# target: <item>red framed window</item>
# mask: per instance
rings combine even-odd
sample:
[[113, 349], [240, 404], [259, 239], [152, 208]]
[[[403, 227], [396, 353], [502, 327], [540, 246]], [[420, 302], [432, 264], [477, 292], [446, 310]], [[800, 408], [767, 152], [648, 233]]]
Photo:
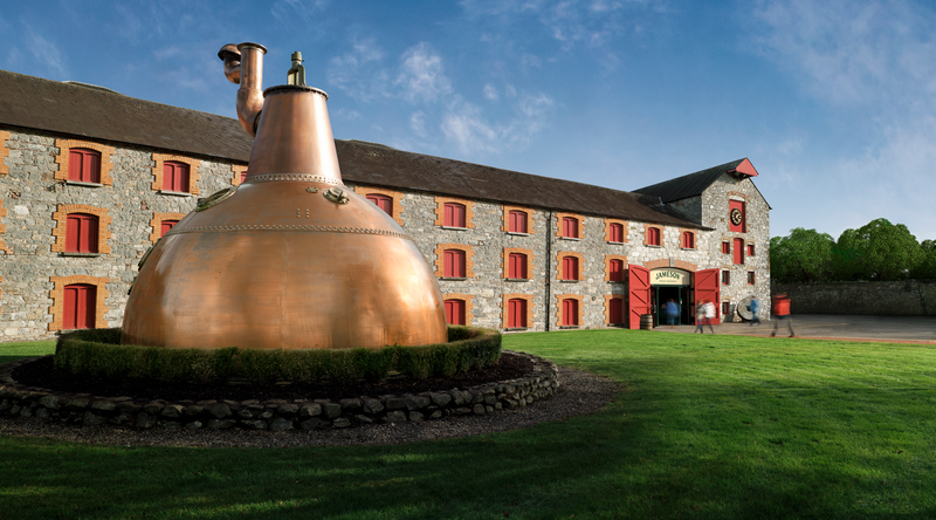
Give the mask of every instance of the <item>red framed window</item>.
[[562, 264], [562, 280], [579, 280], [579, 261], [577, 257], [573, 256], [564, 256]]
[[242, 184], [246, 181], [247, 175], [247, 170], [244, 171], [240, 173], [240, 183]]
[[747, 247], [747, 252], [748, 256], [755, 256], [755, 245], [753, 244], [748, 244]]
[[726, 241], [723, 241], [721, 245], [721, 250], [722, 254], [730, 254], [731, 250], [730, 243]]
[[723, 301], [721, 305], [721, 312], [722, 316], [728, 316], [730, 311], [730, 302], [726, 301]]
[[66, 244], [65, 251], [73, 253], [98, 253], [98, 243], [99, 223], [97, 215], [77, 213], [68, 214], [66, 229]]
[[651, 227], [647, 229], [647, 245], [654, 246], [661, 246], [661, 236], [660, 229], [655, 227]]
[[681, 247], [688, 249], [694, 249], [695, 247], [694, 233], [688, 231], [684, 231], [681, 236]]
[[579, 325], [579, 304], [578, 300], [569, 298], [570, 299], [564, 299], [562, 303], [562, 321], [561, 325], [566, 326], [575, 326]]
[[577, 218], [571, 217], [563, 217], [562, 222], [562, 236], [566, 238], [579, 238], [579, 222]]
[[750, 286], [755, 284], [755, 272], [749, 271], [747, 274], [747, 282]]
[[171, 161], [166, 161], [163, 165], [163, 191], [190, 192], [189, 181], [189, 165], [184, 163]]
[[509, 257], [508, 278], [513, 279], [529, 279], [528, 272], [528, 259], [526, 254], [518, 253], [510, 253]]
[[745, 232], [746, 222], [746, 210], [744, 201], [729, 200], [729, 231], [736, 232]]
[[609, 241], [612, 242], [622, 243], [624, 235], [624, 228], [622, 224], [618, 223], [611, 223], [609, 231]]
[[178, 220], [163, 220], [161, 223], [161, 233], [160, 237], [164, 236], [168, 232], [178, 223]]
[[444, 264], [443, 276], [447, 278], [464, 278], [466, 275], [466, 262], [465, 251], [451, 249], [444, 251], [443, 266]]
[[518, 233], [528, 233], [528, 216], [526, 212], [514, 210], [509, 211], [509, 219], [508, 228], [509, 232]]
[[451, 299], [444, 302], [445, 306], [446, 318], [448, 324], [453, 325], [466, 325], [465, 314], [465, 300]]
[[94, 150], [77, 148], [74, 148], [69, 150], [69, 161], [68, 180], [73, 181], [92, 183], [100, 183], [100, 173], [101, 153]]
[[619, 298], [615, 298], [610, 300], [609, 299], [608, 310], [609, 314], [608, 319], [608, 323], [614, 325], [624, 323], [623, 303], [623, 299]]
[[391, 216], [393, 216], [393, 199], [387, 196], [378, 194], [368, 194], [366, 198], [377, 206], [386, 213]]
[[447, 227], [457, 227], [462, 228], [466, 227], [466, 208], [464, 204], [450, 202], [444, 204], [444, 218], [443, 225]]
[[724, 271], [721, 271], [721, 284], [724, 285], [729, 285], [730, 283], [730, 271], [726, 270], [722, 270]]
[[734, 264], [744, 264], [744, 251], [745, 251], [743, 239], [739, 238], [735, 238], [733, 241]]
[[608, 266], [609, 276], [609, 281], [624, 281], [624, 261], [620, 259], [611, 259]]
[[512, 299], [508, 301], [508, 309], [507, 324], [508, 328], [528, 328], [527, 315], [527, 308], [528, 302], [524, 299]]
[[83, 284], [68, 285], [64, 289], [64, 301], [63, 330], [95, 328], [96, 294], [96, 286]]

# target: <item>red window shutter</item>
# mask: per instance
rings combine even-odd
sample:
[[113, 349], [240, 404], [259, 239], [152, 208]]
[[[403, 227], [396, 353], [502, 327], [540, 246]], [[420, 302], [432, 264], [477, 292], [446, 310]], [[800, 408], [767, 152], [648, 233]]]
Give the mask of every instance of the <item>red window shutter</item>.
[[725, 254], [730, 254], [730, 243], [728, 242], [722, 242], [722, 253]]
[[68, 180], [75, 181], [79, 181], [81, 180], [84, 156], [80, 150], [70, 150], [69, 155], [69, 163]]
[[527, 279], [527, 255], [520, 253], [511, 253], [509, 259], [509, 272], [508, 277], [512, 279]]
[[444, 225], [450, 227], [466, 227], [465, 210], [465, 206], [458, 203], [446, 203], [444, 206]]
[[748, 256], [755, 256], [755, 248], [754, 244], [748, 244], [747, 248], [748, 252]]
[[372, 194], [365, 197], [376, 205], [386, 213], [391, 216], [393, 216], [393, 202], [392, 198], [382, 195], [376, 194]]
[[689, 232], [683, 232], [682, 237], [682, 248], [693, 249], [694, 247], [694, 237], [693, 233]]
[[74, 213], [76, 214], [68, 214], [66, 226], [66, 252], [83, 253], [94, 253], [98, 252], [98, 218], [94, 215]]
[[744, 244], [743, 239], [739, 238], [735, 238], [733, 247], [734, 251], [734, 264], [744, 264]]
[[161, 224], [161, 237], [171, 230], [178, 222], [177, 220], [164, 220]]
[[509, 216], [509, 231], [517, 233], [527, 233], [527, 213], [520, 211], [510, 211]]
[[523, 299], [511, 299], [508, 303], [508, 328], [527, 328], [527, 301]]
[[173, 163], [165, 162], [163, 166], [163, 190], [168, 191], [177, 191], [175, 188], [175, 168]]
[[242, 172], [241, 173], [240, 178], [240, 182], [243, 183], [245, 182], [247, 176], [247, 172], [246, 170]]
[[660, 232], [659, 228], [652, 227], [647, 229], [647, 241], [648, 245], [658, 246], [661, 245]]
[[563, 259], [563, 267], [562, 280], [578, 280], [578, 258], [573, 256], [564, 256]]
[[445, 306], [447, 323], [453, 325], [465, 325], [465, 302], [462, 300], [453, 300], [445, 300]]
[[94, 328], [95, 324], [96, 294], [96, 287], [91, 285], [79, 284], [66, 286], [64, 289], [64, 304], [62, 325], [64, 330], [75, 329]]
[[465, 277], [465, 252], [460, 250], [444, 250], [444, 277], [455, 278], [461, 278]]
[[[746, 224], [745, 204], [743, 201], [729, 200], [729, 231], [736, 232], [745, 232]], [[740, 218], [733, 216], [736, 215], [735, 209], [740, 216]]]
[[622, 260], [618, 259], [611, 259], [609, 263], [609, 281], [623, 281], [624, 273], [624, 265]]
[[609, 300], [609, 308], [608, 310], [609, 314], [608, 318], [609, 320], [609, 324], [619, 324], [623, 323], [623, 300], [618, 298]]
[[81, 220], [78, 215], [68, 215], [67, 219], [66, 234], [66, 252], [78, 252], [79, 244], [79, 239], [81, 224]]
[[579, 223], [577, 219], [573, 217], [563, 217], [563, 237], [572, 238], [579, 238]]
[[563, 300], [563, 321], [562, 325], [571, 326], [578, 325], [578, 301], [572, 298]]
[[82, 181], [92, 183], [100, 183], [100, 154], [95, 151], [88, 150], [84, 152], [84, 157], [82, 173]]
[[184, 192], [189, 192], [189, 165], [177, 162], [164, 162], [164, 168], [163, 189], [167, 191]]
[[616, 223], [612, 223], [610, 227], [610, 242], [623, 242], [623, 225]]

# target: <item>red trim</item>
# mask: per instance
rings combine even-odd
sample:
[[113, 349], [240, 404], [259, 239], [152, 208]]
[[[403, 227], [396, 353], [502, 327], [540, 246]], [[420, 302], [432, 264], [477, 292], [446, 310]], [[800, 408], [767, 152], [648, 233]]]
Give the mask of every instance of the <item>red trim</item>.
[[623, 225], [618, 223], [611, 223], [610, 226], [610, 242], [623, 242]]
[[172, 161], [167, 161], [163, 163], [163, 190], [167, 191], [182, 192], [189, 192], [189, 182], [190, 174], [189, 165], [184, 163]]
[[729, 171], [728, 173], [733, 173], [745, 175], [750, 177], [754, 177], [758, 176], [758, 173], [749, 160], [750, 159], [745, 158], [738, 167], [734, 169]]
[[646, 314], [650, 314], [651, 298], [651, 289], [649, 269], [633, 264], [629, 266], [628, 282], [629, 290], [629, 318], [628, 323], [630, 329], [640, 329], [640, 316]]

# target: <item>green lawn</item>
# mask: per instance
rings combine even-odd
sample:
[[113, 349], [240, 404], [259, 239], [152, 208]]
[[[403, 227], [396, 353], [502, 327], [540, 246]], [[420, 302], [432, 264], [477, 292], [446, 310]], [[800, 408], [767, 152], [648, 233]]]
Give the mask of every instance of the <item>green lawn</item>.
[[[0, 518], [219, 518], [465, 519], [698, 518], [702, 519], [825, 518], [936, 518], [936, 349], [929, 346], [659, 333], [650, 331], [603, 330], [505, 336], [505, 347], [540, 354], [559, 363], [602, 373], [627, 384], [627, 389], [607, 409], [594, 415], [488, 436], [395, 446], [271, 449], [217, 449], [90, 447], [36, 439], [0, 438]], [[51, 345], [38, 348], [0, 345], [0, 360], [51, 352]]]

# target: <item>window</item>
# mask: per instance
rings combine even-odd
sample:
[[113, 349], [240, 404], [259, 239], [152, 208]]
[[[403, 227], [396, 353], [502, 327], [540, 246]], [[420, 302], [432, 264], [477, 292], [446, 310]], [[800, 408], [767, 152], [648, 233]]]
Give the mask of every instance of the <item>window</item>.
[[240, 183], [243, 184], [246, 180], [247, 174], [247, 170], [244, 170], [244, 171], [240, 173]]
[[579, 301], [575, 299], [570, 298], [562, 300], [562, 326], [575, 326], [579, 325]]
[[100, 184], [101, 154], [97, 151], [88, 149], [76, 148], [69, 151], [69, 159], [68, 180], [82, 182]]
[[755, 256], [755, 245], [753, 244], [748, 244], [747, 248], [748, 254], [748, 256]]
[[465, 206], [462, 204], [449, 202], [444, 204], [444, 221], [443, 225], [447, 227], [455, 227], [462, 228], [466, 227], [466, 218]]
[[722, 285], [729, 285], [730, 283], [730, 271], [726, 270], [722, 270], [724, 271], [721, 271], [721, 281]]
[[97, 289], [94, 285], [82, 284], [65, 285], [64, 292], [64, 311], [62, 325], [63, 329], [86, 329], [95, 327], [95, 317]]
[[608, 277], [610, 281], [624, 281], [624, 261], [620, 259], [610, 259], [608, 267]]
[[726, 241], [723, 241], [721, 245], [721, 250], [722, 254], [730, 254], [730, 243]]
[[755, 284], [755, 273], [751, 271], [750, 270], [747, 274], [747, 282], [750, 286]]
[[178, 223], [178, 220], [163, 220], [161, 223], [161, 233], [160, 237], [164, 236], [168, 232]]
[[571, 217], [562, 217], [562, 237], [567, 238], [579, 238], [579, 222], [577, 218]]
[[615, 298], [608, 301], [608, 323], [612, 325], [620, 324], [624, 324], [623, 299], [619, 298]]
[[443, 276], [447, 278], [466, 278], [466, 262], [465, 251], [450, 249], [444, 251], [444, 265]]
[[523, 211], [511, 210], [509, 213], [509, 220], [508, 231], [514, 233], [521, 233], [525, 234], [528, 233], [527, 213]]
[[99, 220], [96, 215], [77, 213], [68, 214], [67, 221], [65, 248], [65, 252], [74, 253], [98, 253]]
[[564, 256], [562, 260], [562, 280], [579, 280], [579, 259], [574, 256]]
[[513, 279], [528, 279], [528, 268], [527, 255], [520, 253], [510, 253], [509, 258], [508, 278]]
[[721, 305], [721, 312], [722, 316], [728, 316], [730, 312], [730, 302], [726, 301], [723, 301]]
[[695, 247], [694, 233], [688, 231], [684, 231], [681, 235], [681, 247], [687, 249], [694, 249]]
[[510, 299], [508, 302], [508, 307], [507, 328], [528, 328], [527, 316], [528, 302], [524, 299], [516, 299]]
[[609, 242], [623, 243], [624, 239], [624, 226], [619, 223], [611, 223], [609, 227]]
[[655, 227], [648, 227], [647, 230], [647, 245], [652, 246], [661, 246], [661, 236], [660, 229]]
[[167, 161], [163, 163], [163, 183], [162, 190], [176, 192], [185, 193], [190, 191], [189, 182], [189, 165], [184, 163], [172, 161]]
[[393, 216], [393, 199], [387, 196], [378, 194], [368, 194], [366, 198], [377, 206], [386, 213], [391, 216]]
[[734, 264], [744, 264], [744, 243], [743, 239], [739, 238], [735, 238], [733, 246], [734, 260]]
[[453, 325], [466, 325], [465, 314], [465, 300], [449, 299], [444, 302], [445, 306], [446, 318], [448, 324]]

